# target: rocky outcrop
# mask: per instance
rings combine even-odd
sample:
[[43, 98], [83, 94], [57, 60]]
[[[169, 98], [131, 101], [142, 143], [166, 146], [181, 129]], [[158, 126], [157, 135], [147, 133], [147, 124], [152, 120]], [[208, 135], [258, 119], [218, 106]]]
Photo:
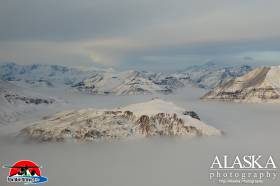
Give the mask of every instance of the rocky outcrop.
[[196, 113], [193, 111], [184, 111], [183, 113], [184, 115], [188, 115], [192, 117], [193, 118], [200, 120], [200, 118], [197, 113]]
[[[192, 136], [215, 135], [220, 135], [221, 131], [205, 124], [201, 121], [192, 117], [176, 112], [178, 108], [171, 103], [160, 100], [154, 100], [147, 102], [128, 106], [123, 108], [112, 110], [102, 110], [88, 109], [64, 112], [57, 114], [44, 120], [40, 121], [33, 125], [24, 129], [20, 132], [19, 136], [29, 139], [42, 142], [45, 141], [53, 141], [57, 142], [68, 141], [82, 142], [87, 141], [95, 141], [104, 140], [108, 141], [133, 137], [165, 136]], [[143, 106], [147, 106], [150, 105], [154, 112], [148, 111], [137, 112], [138, 106], [145, 110]], [[171, 105], [175, 106], [175, 110], [168, 112], [164, 108]], [[158, 112], [158, 110], [166, 111], [164, 112]], [[131, 110], [127, 110], [128, 107], [132, 108]], [[157, 107], [161, 104], [161, 108]]]
[[208, 92], [207, 94], [202, 97], [202, 99], [207, 100], [218, 100], [240, 102], [280, 102], [280, 67], [260, 67], [252, 71], [241, 77], [233, 79], [226, 83], [222, 85], [217, 87], [212, 91]]
[[3, 100], [9, 104], [14, 104], [18, 103], [31, 104], [37, 105], [42, 104], [51, 104], [55, 102], [55, 99], [51, 98], [41, 97], [33, 95], [32, 95], [21, 90], [21, 88], [14, 85], [6, 81], [0, 80], [0, 96]]

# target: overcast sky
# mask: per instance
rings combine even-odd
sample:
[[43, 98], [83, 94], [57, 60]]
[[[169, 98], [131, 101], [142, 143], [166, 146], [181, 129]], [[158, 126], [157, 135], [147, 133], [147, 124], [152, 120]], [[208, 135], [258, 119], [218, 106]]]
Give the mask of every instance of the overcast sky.
[[12, 61], [20, 64], [43, 63], [86, 67], [98, 65], [118, 68], [161, 69], [159, 70], [179, 69], [188, 65], [199, 64], [211, 61], [224, 64], [243, 64], [241, 63], [264, 65], [280, 64], [280, 0], [275, 0], [0, 0], [0, 62]]

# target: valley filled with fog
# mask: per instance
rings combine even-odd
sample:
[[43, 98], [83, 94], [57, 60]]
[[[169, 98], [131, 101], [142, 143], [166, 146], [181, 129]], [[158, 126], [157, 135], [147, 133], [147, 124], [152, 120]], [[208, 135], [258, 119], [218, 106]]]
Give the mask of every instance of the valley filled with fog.
[[[13, 162], [20, 159], [31, 159], [43, 165], [43, 174], [50, 179], [46, 185], [107, 185], [119, 186], [132, 185], [200, 185], [219, 184], [209, 180], [209, 168], [215, 156], [226, 154], [234, 156], [248, 154], [272, 155], [279, 163], [280, 151], [277, 145], [279, 138], [279, 115], [280, 105], [274, 104], [253, 104], [203, 101], [199, 99], [207, 91], [187, 84], [185, 88], [179, 89], [173, 94], [163, 95], [113, 96], [91, 95], [57, 89], [42, 89], [41, 91], [50, 96], [58, 98], [63, 101], [55, 106], [50, 107], [42, 112], [34, 112], [34, 115], [30, 114], [20, 121], [7, 125], [1, 126], [0, 156], [2, 162]], [[123, 140], [112, 142], [98, 142], [77, 144], [24, 142], [13, 139], [18, 131], [43, 116], [67, 109], [77, 109], [90, 107], [97, 108], [113, 108], [125, 105], [149, 100], [154, 97], [158, 97], [164, 100], [171, 101], [183, 108], [194, 110], [204, 122], [223, 131], [224, 136], [187, 138], [181, 137], [170, 137]], [[268, 180], [265, 185], [279, 185], [279, 177], [277, 181]], [[5, 179], [1, 179], [1, 185], [7, 184]]]

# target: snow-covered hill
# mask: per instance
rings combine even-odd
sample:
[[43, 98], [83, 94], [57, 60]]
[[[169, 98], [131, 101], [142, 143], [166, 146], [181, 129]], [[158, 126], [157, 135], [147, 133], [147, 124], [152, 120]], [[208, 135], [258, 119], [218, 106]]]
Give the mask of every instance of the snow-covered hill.
[[271, 67], [260, 67], [248, 73], [243, 76], [236, 78], [220, 86], [219, 86], [202, 97], [202, 99], [211, 99], [231, 101], [242, 102], [280, 102], [280, 66], [275, 66]]
[[146, 102], [130, 105], [120, 108], [109, 110], [86, 109], [62, 112], [55, 115], [44, 120], [39, 121], [33, 125], [21, 130], [19, 136], [38, 141], [76, 141], [80, 142], [85, 141], [110, 140], [121, 139], [131, 137], [164, 136], [199, 136], [204, 135], [208, 136], [213, 135], [221, 135], [221, 131], [212, 127], [207, 125], [195, 117], [188, 115], [189, 111], [184, 113], [185, 109], [178, 107], [172, 103], [157, 99]]
[[6, 81], [0, 80], [0, 124], [4, 124], [17, 121], [20, 117], [27, 113], [35, 110], [36, 108], [48, 105], [55, 103], [55, 99], [42, 96], [39, 95], [34, 93], [29, 92]]

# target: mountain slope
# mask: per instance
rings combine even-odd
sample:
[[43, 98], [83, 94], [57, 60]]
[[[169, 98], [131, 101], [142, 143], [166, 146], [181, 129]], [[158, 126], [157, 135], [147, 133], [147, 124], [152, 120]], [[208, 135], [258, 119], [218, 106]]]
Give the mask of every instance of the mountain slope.
[[131, 71], [117, 72], [109, 72], [97, 74], [73, 86], [79, 90], [82, 91], [94, 94], [104, 94], [125, 95], [148, 94], [150, 94], [158, 92], [162, 92], [167, 93], [172, 92], [172, 89], [165, 85], [167, 84], [161, 84], [156, 82], [152, 79], [147, 77], [141, 72], [130, 70]]
[[155, 99], [150, 101], [131, 105], [121, 108], [110, 110], [106, 110], [86, 109], [62, 112], [46, 119], [38, 122], [31, 126], [21, 130], [19, 136], [38, 141], [67, 141], [67, 140], [80, 142], [87, 141], [110, 140], [121, 139], [131, 137], [164, 136], [182, 136], [221, 135], [221, 132], [213, 127], [207, 125], [203, 122], [196, 118], [194, 118], [189, 115], [184, 115], [184, 109], [178, 107], [172, 103], [157, 99]]
[[280, 102], [280, 66], [276, 66], [272, 67], [260, 67], [248, 73], [243, 76], [233, 79], [223, 85], [219, 86], [202, 97], [202, 99], [213, 99], [231, 101], [242, 102]]
[[40, 106], [49, 105], [55, 103], [55, 99], [37, 95], [34, 93], [29, 92], [6, 81], [0, 80], [0, 124], [5, 124], [11, 122], [17, 121], [21, 116], [28, 112], [32, 111]]
[[[54, 87], [67, 86], [76, 88], [81, 91], [93, 94], [100, 94], [107, 95], [105, 94], [122, 95], [149, 94], [159, 92], [170, 93], [173, 89], [184, 86], [183, 84], [175, 78], [172, 77], [160, 76], [155, 73], [148, 73], [132, 70], [120, 72], [109, 69], [95, 70], [83, 70], [56, 65], [43, 65], [39, 64], [27, 65], [20, 65], [13, 63], [0, 64], [0, 79], [10, 81], [19, 86], [44, 87]], [[154, 77], [158, 77], [155, 80]]]

